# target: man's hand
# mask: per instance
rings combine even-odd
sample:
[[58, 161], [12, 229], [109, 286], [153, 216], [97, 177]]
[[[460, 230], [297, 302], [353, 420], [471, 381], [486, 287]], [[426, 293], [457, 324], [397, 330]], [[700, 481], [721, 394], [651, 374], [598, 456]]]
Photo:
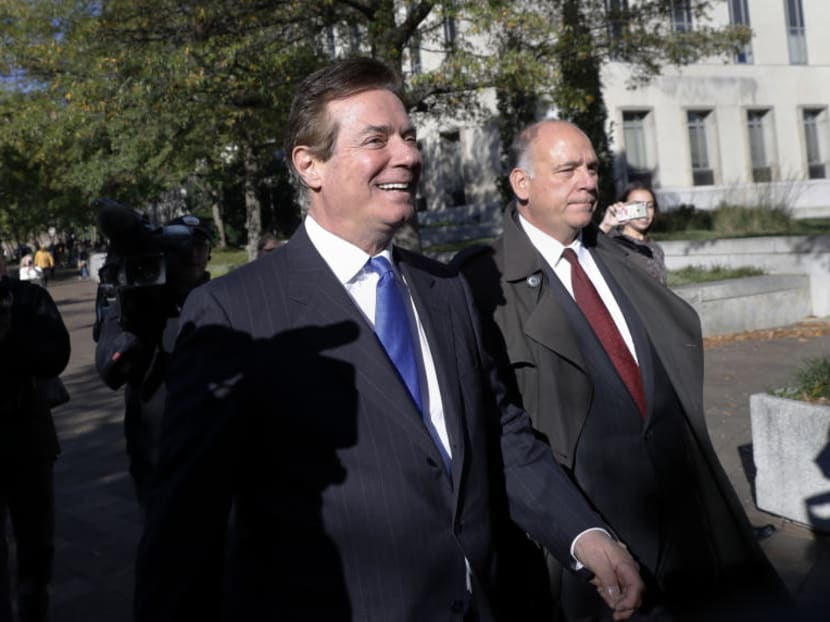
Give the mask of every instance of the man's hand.
[[645, 587], [639, 573], [639, 567], [624, 545], [615, 541], [602, 531], [588, 531], [579, 536], [574, 547], [574, 556], [595, 575], [591, 582], [597, 589], [599, 594], [613, 611], [613, 620], [624, 620], [629, 618], [640, 605]]

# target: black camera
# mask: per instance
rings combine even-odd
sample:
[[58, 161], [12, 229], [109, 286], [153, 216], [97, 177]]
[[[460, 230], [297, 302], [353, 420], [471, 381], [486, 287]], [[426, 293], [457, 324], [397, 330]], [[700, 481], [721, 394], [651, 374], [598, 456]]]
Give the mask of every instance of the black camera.
[[[121, 323], [125, 330], [144, 335], [154, 333], [163, 322], [169, 311], [171, 300], [179, 295], [177, 291], [186, 285], [181, 266], [191, 264], [193, 251], [210, 240], [210, 231], [197, 217], [190, 215], [181, 216], [160, 227], [152, 227], [142, 213], [111, 199], [99, 199], [94, 204], [98, 209], [98, 228], [110, 240], [106, 260], [98, 274], [100, 282], [96, 303], [96, 322], [92, 333], [97, 342], [102, 323], [113, 302], [119, 299], [121, 310]], [[173, 288], [163, 287], [169, 283]]]
[[209, 240], [209, 233], [196, 216], [182, 216], [162, 227], [152, 227], [141, 213], [111, 199], [98, 199], [95, 204], [99, 209], [98, 222], [100, 230], [110, 241], [106, 262], [99, 272], [100, 281], [121, 288], [128, 288], [158, 286], [166, 283], [168, 278], [167, 262], [170, 255], [189, 252], [194, 243], [194, 236], [200, 235]]

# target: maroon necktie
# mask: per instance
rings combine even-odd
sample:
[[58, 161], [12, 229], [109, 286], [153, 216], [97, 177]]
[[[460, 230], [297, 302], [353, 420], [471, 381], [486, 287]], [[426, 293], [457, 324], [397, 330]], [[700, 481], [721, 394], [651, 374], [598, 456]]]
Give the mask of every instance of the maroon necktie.
[[640, 370], [609, 312], [588, 276], [583, 270], [573, 249], [567, 247], [561, 256], [571, 264], [571, 280], [575, 301], [595, 333], [635, 402], [642, 416], [646, 416], [646, 406]]

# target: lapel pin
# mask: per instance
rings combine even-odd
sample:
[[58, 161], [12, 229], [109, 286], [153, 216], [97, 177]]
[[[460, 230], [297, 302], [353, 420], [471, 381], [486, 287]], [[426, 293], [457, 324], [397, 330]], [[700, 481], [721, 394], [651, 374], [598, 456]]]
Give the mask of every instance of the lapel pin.
[[532, 288], [536, 288], [540, 286], [541, 282], [541, 277], [537, 274], [532, 274], [526, 278], [526, 282], [528, 286]]

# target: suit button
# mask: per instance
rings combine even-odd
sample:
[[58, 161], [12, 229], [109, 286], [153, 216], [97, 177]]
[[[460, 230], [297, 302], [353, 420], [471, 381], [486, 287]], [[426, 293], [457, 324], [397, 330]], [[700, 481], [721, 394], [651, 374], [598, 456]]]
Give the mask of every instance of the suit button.
[[453, 600], [450, 607], [453, 613], [463, 613], [464, 609], [464, 602], [461, 600]]

